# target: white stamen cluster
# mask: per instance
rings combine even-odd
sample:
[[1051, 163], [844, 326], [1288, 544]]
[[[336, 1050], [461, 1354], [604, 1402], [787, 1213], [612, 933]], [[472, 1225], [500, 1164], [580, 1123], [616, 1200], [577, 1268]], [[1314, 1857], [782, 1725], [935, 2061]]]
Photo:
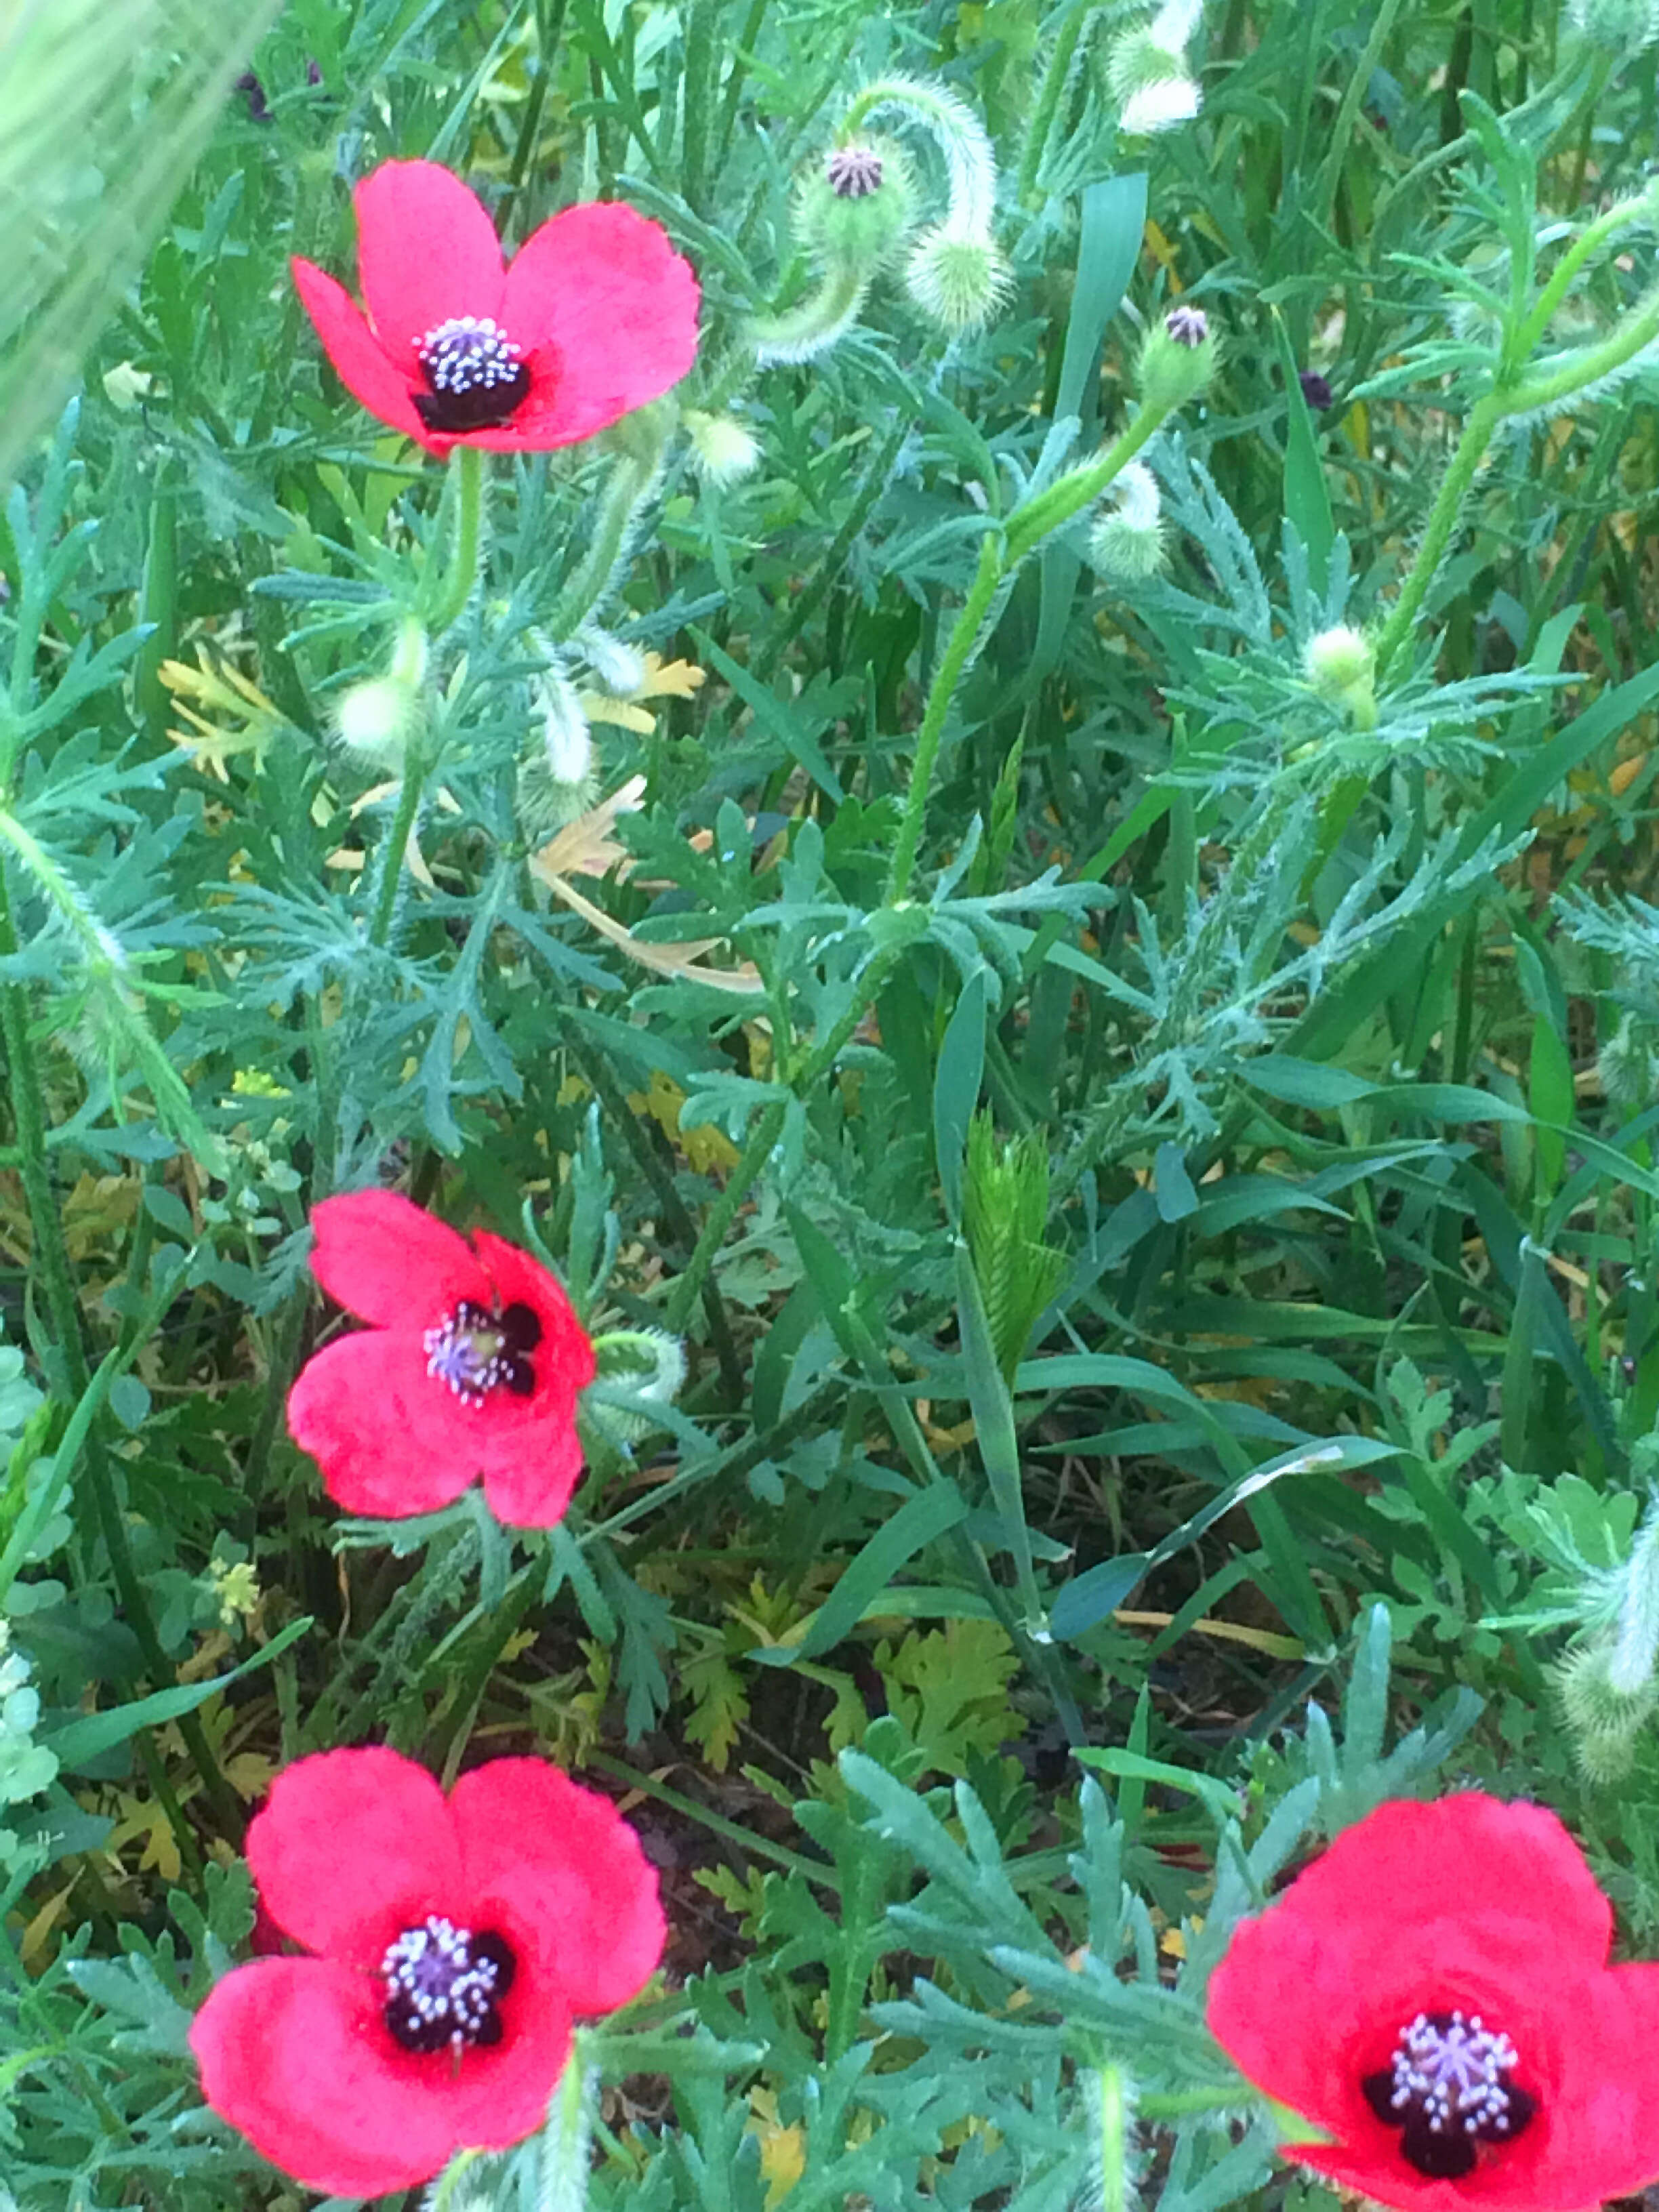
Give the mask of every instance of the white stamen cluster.
[[1394, 2087], [1390, 2104], [1403, 2114], [1419, 2111], [1432, 2132], [1445, 2135], [1458, 2128], [1467, 2134], [1503, 2135], [1510, 2128], [1510, 2098], [1505, 2080], [1519, 2062], [1510, 2037], [1485, 2029], [1480, 2014], [1438, 2015], [1443, 2026], [1422, 2012], [1403, 2029], [1393, 2058]]
[[447, 319], [428, 331], [417, 343], [418, 357], [434, 392], [457, 394], [511, 385], [522, 375], [521, 349], [509, 339], [493, 318], [465, 316]]
[[422, 1923], [403, 1932], [386, 1949], [380, 1965], [389, 2002], [427, 2031], [440, 2030], [458, 2051], [476, 2039], [492, 2012], [500, 1975], [497, 1961], [488, 1956], [473, 1957], [473, 1934], [442, 1916], [430, 1914]]

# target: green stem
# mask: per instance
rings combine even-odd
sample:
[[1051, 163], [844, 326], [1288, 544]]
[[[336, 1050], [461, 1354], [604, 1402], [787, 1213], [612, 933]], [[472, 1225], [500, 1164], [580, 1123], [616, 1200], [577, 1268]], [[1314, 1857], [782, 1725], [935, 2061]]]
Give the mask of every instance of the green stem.
[[1503, 410], [1496, 396], [1489, 393], [1474, 405], [1438, 492], [1425, 532], [1394, 608], [1377, 638], [1375, 656], [1375, 679], [1379, 687], [1389, 665], [1408, 635], [1450, 538], [1465, 499], [1485, 457]]
[[556, 642], [568, 637], [601, 598], [621, 556], [623, 539], [637, 508], [654, 480], [660, 446], [657, 453], [647, 456], [627, 450], [618, 455], [599, 503], [594, 534], [587, 554], [556, 598], [546, 627]]
[[1242, 2100], [1240, 2089], [1236, 2084], [1230, 2087], [1200, 2088], [1170, 2093], [1140, 2094], [1136, 2100], [1136, 2112], [1139, 2118], [1149, 2120], [1170, 2120], [1194, 2114], [1237, 2107]]
[[1018, 179], [1018, 195], [1022, 203], [1028, 203], [1036, 185], [1037, 175], [1091, 0], [1077, 0], [1068, 18], [1060, 27], [1048, 64], [1029, 127]]
[[411, 748], [406, 756], [394, 819], [382, 855], [375, 904], [368, 934], [369, 945], [383, 949], [389, 938], [407, 851], [423, 794], [428, 763]]
[[1145, 406], [1097, 463], [1072, 471], [1011, 516], [1003, 536], [990, 532], [982, 542], [978, 569], [931, 683], [917, 738], [905, 813], [895, 847], [885, 897], [890, 908], [906, 898], [920, 848], [933, 773], [956, 685], [981, 640], [981, 631], [1003, 581], [1039, 542], [1100, 497], [1127, 463], [1153, 435], [1171, 410]]
[[1529, 358], [1578, 273], [1594, 252], [1619, 232], [1651, 218], [1652, 196], [1645, 194], [1618, 204], [1585, 228], [1565, 251], [1526, 320], [1516, 333], [1512, 349], [1513, 374], [1517, 374]]
[[[31, 1222], [32, 1253], [43, 1280], [61, 1363], [59, 1388], [71, 1401], [82, 1398], [91, 1382], [76, 1292], [46, 1164], [46, 1133], [42, 1090], [30, 1035], [27, 995], [20, 983], [0, 984], [0, 1041], [3, 1045], [21, 1164], [20, 1171]], [[150, 1674], [160, 1686], [173, 1679], [133, 1556], [112, 1471], [99, 1436], [89, 1431], [83, 1447], [86, 1470], [118, 1596]], [[221, 1771], [196, 1714], [181, 1717], [179, 1729], [225, 1835], [240, 1842], [243, 1824], [240, 1804]], [[0, 957], [14, 958], [18, 949], [3, 867], [0, 865]]]
[[449, 483], [454, 491], [454, 519], [449, 559], [426, 617], [433, 634], [441, 635], [461, 617], [478, 578], [483, 500], [483, 457], [481, 448], [459, 444], [452, 452]]

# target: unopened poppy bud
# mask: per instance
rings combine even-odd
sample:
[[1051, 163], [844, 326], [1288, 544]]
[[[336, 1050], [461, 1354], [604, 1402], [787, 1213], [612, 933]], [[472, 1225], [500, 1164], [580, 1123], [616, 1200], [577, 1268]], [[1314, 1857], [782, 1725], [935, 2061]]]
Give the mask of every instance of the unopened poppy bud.
[[952, 335], [977, 328], [995, 316], [1012, 289], [1008, 262], [991, 236], [955, 228], [947, 222], [927, 231], [917, 243], [907, 266], [906, 283], [912, 297], [922, 310]]
[[1651, 1104], [1659, 1091], [1659, 1055], [1656, 1055], [1650, 1033], [1638, 1024], [1634, 1016], [1627, 1012], [1621, 1019], [1617, 1031], [1601, 1047], [1597, 1065], [1602, 1088], [1609, 1103], [1619, 1110], [1628, 1112]]
[[1550, 1668], [1551, 1685], [1578, 1766], [1587, 1780], [1599, 1786], [1616, 1782], [1630, 1771], [1642, 1732], [1659, 1704], [1659, 1692], [1650, 1680], [1633, 1691], [1621, 1689], [1613, 1680], [1613, 1647], [1603, 1638], [1568, 1653]]
[[1651, 0], [1569, 0], [1567, 16], [1571, 26], [1582, 38], [1622, 60], [1659, 40], [1659, 7]]
[[1108, 490], [1108, 505], [1097, 520], [1090, 535], [1088, 556], [1092, 566], [1108, 582], [1127, 584], [1142, 581], [1157, 573], [1164, 563], [1166, 550], [1161, 514], [1161, 500], [1156, 478], [1143, 463], [1133, 461], [1124, 466]]
[[746, 427], [731, 414], [714, 414], [688, 409], [683, 420], [691, 445], [693, 463], [701, 478], [721, 489], [744, 480], [758, 469], [762, 458], [760, 445]]
[[1346, 626], [1335, 626], [1310, 639], [1304, 651], [1304, 666], [1309, 683], [1321, 696], [1342, 707], [1358, 728], [1374, 728], [1376, 718], [1373, 678], [1373, 657], [1370, 645], [1362, 634]]
[[1210, 383], [1217, 364], [1218, 344], [1203, 309], [1183, 303], [1170, 309], [1161, 324], [1148, 332], [1140, 354], [1139, 382], [1142, 403], [1162, 415], [1172, 412], [1200, 396]]
[[1168, 0], [1147, 27], [1118, 38], [1109, 50], [1106, 65], [1108, 83], [1121, 104], [1120, 125], [1127, 133], [1153, 133], [1197, 116], [1200, 103], [1200, 89], [1188, 73], [1183, 52], [1195, 28], [1200, 11], [1198, 0]]
[[795, 234], [823, 264], [854, 270], [867, 278], [898, 252], [915, 220], [915, 196], [908, 162], [902, 147], [891, 140], [858, 138], [835, 148], [803, 173], [796, 187], [794, 221]]
[[410, 616], [400, 624], [386, 673], [349, 686], [333, 702], [333, 732], [344, 749], [379, 765], [397, 767], [421, 723], [428, 653], [426, 633], [419, 622]]

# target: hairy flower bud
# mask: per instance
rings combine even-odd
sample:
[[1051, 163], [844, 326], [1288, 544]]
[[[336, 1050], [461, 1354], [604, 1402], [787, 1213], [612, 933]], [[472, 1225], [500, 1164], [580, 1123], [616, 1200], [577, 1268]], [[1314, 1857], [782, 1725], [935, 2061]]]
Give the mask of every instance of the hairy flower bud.
[[1370, 643], [1361, 633], [1346, 625], [1333, 627], [1310, 638], [1304, 649], [1304, 667], [1309, 683], [1321, 696], [1341, 707], [1357, 728], [1374, 728], [1377, 719], [1373, 680], [1373, 653]]
[[893, 258], [902, 246], [915, 220], [915, 195], [909, 164], [902, 147], [891, 140], [859, 137], [837, 146], [811, 166], [796, 183], [793, 228], [797, 237], [822, 265], [853, 270], [866, 279]]
[[759, 443], [744, 423], [730, 413], [713, 414], [689, 408], [682, 419], [691, 445], [693, 463], [700, 477], [717, 489], [724, 489], [744, 480], [757, 471], [763, 458]]
[[1120, 127], [1128, 133], [1153, 133], [1197, 116], [1200, 103], [1200, 88], [1188, 72], [1183, 52], [1195, 29], [1200, 12], [1199, 0], [1168, 0], [1147, 27], [1116, 38], [1107, 52], [1107, 81], [1121, 107]]
[[1092, 526], [1087, 554], [1091, 565], [1108, 582], [1127, 585], [1145, 580], [1163, 567], [1166, 554], [1158, 485], [1150, 469], [1139, 460], [1127, 463], [1108, 489], [1108, 505]]
[[917, 243], [906, 269], [906, 283], [913, 299], [927, 315], [953, 334], [977, 328], [994, 316], [1012, 289], [1008, 263], [992, 237], [954, 229], [948, 221], [925, 232]]
[[1567, 16], [1572, 29], [1585, 40], [1623, 61], [1659, 40], [1659, 6], [1652, 0], [1569, 0]]
[[1598, 1057], [1598, 1069], [1604, 1091], [1610, 1103], [1621, 1111], [1630, 1112], [1651, 1103], [1659, 1091], [1659, 1054], [1656, 1054], [1651, 1032], [1628, 1012], [1624, 1014], [1616, 1032], [1602, 1044]]
[[1161, 324], [1146, 333], [1140, 354], [1139, 379], [1141, 403], [1164, 415], [1173, 411], [1202, 394], [1211, 381], [1217, 365], [1218, 345], [1203, 309], [1182, 302], [1169, 310]]
[[423, 628], [414, 617], [405, 617], [400, 624], [386, 672], [348, 687], [333, 702], [332, 725], [335, 736], [344, 749], [379, 765], [397, 767], [421, 721], [428, 644]]
[[1659, 1705], [1659, 1691], [1650, 1679], [1633, 1691], [1620, 1687], [1613, 1676], [1613, 1646], [1603, 1638], [1571, 1650], [1550, 1668], [1551, 1685], [1578, 1765], [1588, 1781], [1601, 1786], [1620, 1780], [1631, 1770], [1639, 1735]]

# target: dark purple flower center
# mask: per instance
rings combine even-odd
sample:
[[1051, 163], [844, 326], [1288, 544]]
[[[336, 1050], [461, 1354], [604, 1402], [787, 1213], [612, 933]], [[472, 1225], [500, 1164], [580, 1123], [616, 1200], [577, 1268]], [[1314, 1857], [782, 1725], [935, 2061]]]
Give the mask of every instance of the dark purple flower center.
[[528, 393], [531, 378], [519, 347], [491, 317], [463, 316], [448, 319], [428, 331], [416, 343], [418, 358], [431, 392], [412, 395], [417, 412], [428, 430], [462, 432], [506, 423]]
[[835, 195], [843, 198], [860, 198], [874, 193], [882, 185], [884, 172], [881, 157], [867, 146], [850, 145], [834, 149], [828, 158], [825, 174]]
[[536, 1382], [531, 1355], [544, 1334], [539, 1318], [529, 1305], [516, 1301], [497, 1313], [471, 1301], [463, 1300], [423, 1335], [428, 1374], [443, 1381], [465, 1404], [478, 1407], [493, 1391], [503, 1389], [518, 1397], [532, 1395]]
[[1458, 2179], [1475, 2166], [1478, 2144], [1498, 2145], [1515, 2140], [1536, 2113], [1535, 2099], [1513, 2084], [1512, 2075], [1521, 2061], [1508, 2035], [1488, 2028], [1479, 2014], [1455, 2011], [1420, 2013], [1401, 2029], [1390, 2066], [1364, 2076], [1360, 2086], [1372, 2110], [1385, 2124], [1401, 2129], [1401, 2154], [1419, 2173], [1434, 2179]]
[[390, 2033], [403, 2049], [420, 2055], [499, 2045], [504, 2032], [496, 2003], [510, 1989], [517, 1968], [514, 1953], [502, 1937], [490, 1931], [477, 1936], [441, 1916], [429, 1914], [421, 1924], [404, 1930], [386, 1949], [380, 1967], [386, 1990], [384, 2017]]

